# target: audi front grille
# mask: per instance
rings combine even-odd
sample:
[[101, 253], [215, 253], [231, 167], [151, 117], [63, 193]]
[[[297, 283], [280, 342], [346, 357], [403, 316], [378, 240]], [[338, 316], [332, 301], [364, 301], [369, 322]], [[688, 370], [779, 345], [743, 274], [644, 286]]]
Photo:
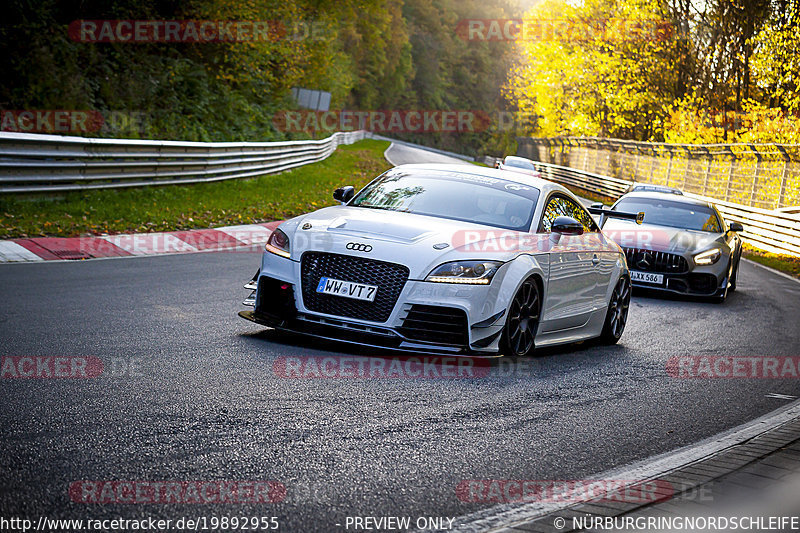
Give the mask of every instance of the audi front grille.
[[[304, 305], [310, 311], [337, 316], [347, 317], [379, 322], [384, 322], [388, 320], [410, 273], [408, 268], [402, 265], [354, 256], [317, 252], [305, 252], [301, 259], [301, 285]], [[377, 286], [378, 288], [374, 301], [363, 301], [327, 294], [317, 293], [316, 289], [322, 276], [340, 280]]]
[[627, 262], [629, 269], [638, 271], [671, 274], [679, 274], [688, 272], [689, 268], [688, 263], [684, 257], [678, 254], [644, 249], [624, 248]]

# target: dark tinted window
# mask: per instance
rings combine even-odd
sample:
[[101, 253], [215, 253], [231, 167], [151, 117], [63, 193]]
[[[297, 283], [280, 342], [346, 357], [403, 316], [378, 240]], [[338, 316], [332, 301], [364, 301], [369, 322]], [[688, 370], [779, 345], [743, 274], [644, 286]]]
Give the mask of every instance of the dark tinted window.
[[698, 205], [655, 198], [622, 198], [613, 209], [628, 212], [645, 212], [644, 223], [649, 224], [673, 227], [692, 230], [718, 233], [722, 232], [720, 222], [715, 211], [708, 206]]
[[359, 192], [349, 205], [358, 207], [399, 211], [477, 223], [502, 228], [523, 231], [529, 230], [539, 193], [538, 189], [508, 181], [474, 174], [453, 172], [410, 173], [406, 171], [389, 171]]

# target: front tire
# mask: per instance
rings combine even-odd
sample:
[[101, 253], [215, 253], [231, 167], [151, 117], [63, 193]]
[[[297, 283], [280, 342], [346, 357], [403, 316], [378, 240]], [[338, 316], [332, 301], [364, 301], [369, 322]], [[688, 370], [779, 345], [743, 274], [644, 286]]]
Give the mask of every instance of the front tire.
[[602, 344], [612, 345], [617, 343], [621, 337], [626, 326], [632, 290], [629, 278], [623, 277], [618, 282], [612, 294], [609, 304], [603, 329], [599, 339]]
[[729, 292], [735, 291], [737, 287], [737, 283], [738, 273], [741, 257], [741, 248], [736, 256], [736, 259], [733, 267], [730, 279], [730, 283]]
[[529, 278], [521, 286], [512, 300], [505, 326], [500, 341], [501, 352], [505, 355], [523, 357], [532, 355], [535, 348], [535, 337], [539, 324], [541, 305], [541, 299], [539, 287], [534, 278]]

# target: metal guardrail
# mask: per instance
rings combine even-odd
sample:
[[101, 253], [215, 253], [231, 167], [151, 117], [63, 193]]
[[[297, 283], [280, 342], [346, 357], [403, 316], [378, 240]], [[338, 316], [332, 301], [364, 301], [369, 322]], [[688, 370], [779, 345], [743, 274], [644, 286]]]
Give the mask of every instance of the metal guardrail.
[[472, 162], [476, 160], [476, 158], [466, 155], [448, 151], [400, 140], [377, 134], [372, 134], [371, 138], [378, 140], [388, 141], [397, 144], [421, 149], [430, 152], [466, 161]]
[[350, 144], [371, 136], [367, 131], [338, 132], [325, 139], [319, 140], [253, 143], [155, 141], [147, 140], [103, 139], [19, 133], [0, 132], [0, 193], [20, 193], [53, 192], [209, 182], [250, 177], [281, 171], [326, 159], [340, 144]]
[[687, 192], [763, 209], [794, 208], [800, 205], [800, 144], [764, 144], [746, 143], [724, 144], [676, 144], [632, 141], [591, 137], [555, 137], [551, 138], [518, 138], [519, 155], [547, 163], [562, 165], [617, 178], [678, 187]]
[[[744, 230], [741, 234], [743, 240], [760, 249], [775, 253], [784, 254], [800, 257], [800, 213], [794, 213], [783, 210], [770, 210], [738, 204], [684, 191], [685, 196], [700, 199], [715, 204], [728, 222], [735, 221], [743, 224]], [[631, 185], [635, 182], [548, 163], [534, 162], [543, 178], [609, 197], [617, 198], [626, 192]]]

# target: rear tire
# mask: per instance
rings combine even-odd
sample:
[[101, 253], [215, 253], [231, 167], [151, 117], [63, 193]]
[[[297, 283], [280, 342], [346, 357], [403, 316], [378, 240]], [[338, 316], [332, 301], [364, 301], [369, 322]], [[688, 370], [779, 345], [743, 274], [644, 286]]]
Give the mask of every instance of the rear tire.
[[535, 347], [535, 336], [538, 329], [541, 306], [541, 299], [538, 284], [534, 278], [528, 278], [522, 285], [512, 300], [505, 326], [500, 341], [500, 349], [504, 355], [520, 357], [533, 355]]
[[618, 282], [612, 293], [607, 312], [602, 332], [598, 340], [603, 344], [612, 345], [617, 343], [621, 337], [626, 325], [632, 291], [630, 279], [626, 277], [622, 277]]

